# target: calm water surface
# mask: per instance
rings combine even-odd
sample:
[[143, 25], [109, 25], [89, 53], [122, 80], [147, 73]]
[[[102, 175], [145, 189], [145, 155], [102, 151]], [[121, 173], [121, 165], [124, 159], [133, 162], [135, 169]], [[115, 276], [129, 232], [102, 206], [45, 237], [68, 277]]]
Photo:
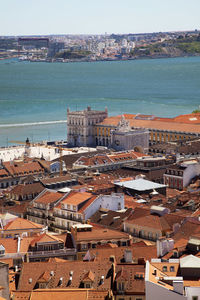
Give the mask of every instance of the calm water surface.
[[[77, 110], [84, 109], [87, 105], [91, 105], [93, 109], [103, 109], [107, 106], [110, 115], [125, 113], [134, 113], [155, 114], [161, 116], [173, 116], [190, 112], [200, 106], [200, 57], [185, 58], [142, 60], [111, 62], [77, 63], [42, 63], [20, 62], [16, 60], [9, 60], [0, 61], [0, 146], [9, 144], [9, 140], [25, 140], [28, 135], [32, 141], [48, 139], [66, 139], [66, 123], [60, 123], [17, 126], [21, 124], [66, 120], [66, 109]], [[8, 123], [13, 126], [6, 127]]]

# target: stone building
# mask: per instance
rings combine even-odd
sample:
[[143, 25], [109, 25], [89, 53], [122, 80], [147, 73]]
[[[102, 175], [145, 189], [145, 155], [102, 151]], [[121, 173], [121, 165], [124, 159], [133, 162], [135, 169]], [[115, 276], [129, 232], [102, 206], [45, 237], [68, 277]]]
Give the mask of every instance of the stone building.
[[[157, 117], [153, 115], [129, 114], [124, 114], [125, 119], [129, 121], [130, 126], [132, 129], [147, 129], [149, 132], [149, 141], [150, 145], [159, 143], [163, 143], [180, 141], [184, 142], [192, 140], [198, 138], [200, 135], [200, 112], [199, 114], [195, 114], [181, 115], [174, 118], [165, 118]], [[98, 144], [102, 146], [106, 146], [106, 142], [110, 139], [111, 135], [111, 131], [116, 129], [121, 118], [121, 114], [117, 116], [111, 116], [105, 119], [101, 122], [95, 125], [96, 132], [95, 133]]]
[[120, 120], [116, 129], [111, 131], [111, 138], [109, 142], [109, 145], [114, 149], [118, 151], [129, 150], [135, 149], [136, 151], [141, 152], [148, 153], [149, 145], [149, 134], [148, 130], [144, 129], [134, 129], [136, 130], [131, 129], [129, 121], [125, 119], [125, 118], [122, 114], [121, 120]]
[[147, 129], [133, 129], [130, 127], [129, 120], [128, 122], [122, 114], [121, 118], [114, 128], [109, 128], [109, 130], [105, 130], [104, 135], [99, 136], [97, 133], [97, 126], [103, 122], [108, 116], [107, 108], [103, 111], [90, 110], [92, 108], [88, 106], [85, 110], [81, 111], [77, 111], [71, 112], [68, 108], [67, 113], [67, 138], [69, 146], [77, 147], [84, 146], [101, 146], [112, 147], [118, 151], [127, 150], [131, 150], [137, 147], [137, 151], [148, 153], [149, 133]]
[[79, 147], [80, 146], [94, 146], [96, 145], [95, 136], [95, 129], [94, 125], [103, 121], [108, 115], [107, 108], [103, 111], [91, 110], [91, 107], [88, 106], [87, 109], [80, 111], [76, 111], [70, 112], [69, 107], [67, 110], [67, 136], [68, 144], [71, 146]]

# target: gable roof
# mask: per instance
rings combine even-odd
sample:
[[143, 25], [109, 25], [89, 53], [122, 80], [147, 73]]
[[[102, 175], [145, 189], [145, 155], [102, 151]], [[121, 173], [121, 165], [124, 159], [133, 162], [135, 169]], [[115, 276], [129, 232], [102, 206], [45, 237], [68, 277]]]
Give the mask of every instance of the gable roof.
[[45, 190], [38, 195], [34, 200], [34, 202], [45, 204], [47, 205], [48, 204], [56, 202], [63, 197], [63, 193], [62, 193], [52, 190], [45, 189]]
[[182, 258], [180, 258], [180, 267], [183, 268], [198, 268], [199, 270], [200, 266], [200, 258], [197, 257], [193, 255], [190, 255], [186, 256]]
[[[18, 290], [28, 291], [32, 291], [35, 285], [39, 278], [46, 272], [50, 274], [51, 271], [53, 271], [53, 275], [52, 275], [47, 288], [59, 288], [59, 289], [67, 287], [71, 276], [73, 276], [69, 286], [70, 289], [75, 288], [79, 288], [82, 281], [86, 273], [91, 271], [94, 275], [93, 288], [99, 290], [108, 291], [110, 287], [111, 281], [111, 277], [107, 276], [109, 269], [110, 271], [111, 264], [109, 263], [92, 262], [72, 261], [60, 262], [39, 262], [23, 263], [19, 280]], [[101, 284], [99, 284], [102, 275], [104, 278], [104, 282]], [[60, 279], [62, 277], [62, 284], [59, 285]], [[29, 278], [33, 279], [30, 282]], [[29, 272], [31, 267], [31, 273]]]
[[41, 229], [45, 226], [41, 225], [40, 225], [26, 219], [18, 218], [15, 219], [7, 224], [8, 225], [4, 226], [4, 230], [14, 230], [31, 229], [39, 229], [39, 228]]
[[36, 183], [28, 184], [20, 184], [12, 188], [12, 191], [11, 189], [10, 193], [23, 196], [26, 195], [34, 194], [38, 193], [38, 194], [42, 192], [44, 189], [44, 188], [41, 183], [37, 182]]
[[76, 205], [77, 205], [91, 198], [92, 197], [91, 193], [83, 192], [77, 192], [73, 191], [71, 192], [63, 199], [61, 203], [65, 204]]
[[46, 243], [59, 242], [63, 243], [63, 240], [58, 238], [55, 235], [51, 235], [47, 233], [44, 233], [34, 238], [31, 242], [31, 246], [34, 247], [36, 244], [41, 243]]
[[155, 215], [147, 215], [147, 216], [135, 219], [129, 219], [125, 221], [127, 224], [129, 223], [137, 225], [144, 227], [147, 227], [156, 229], [162, 231], [166, 231], [171, 230], [171, 228], [169, 224], [167, 222], [164, 217], [160, 217]]

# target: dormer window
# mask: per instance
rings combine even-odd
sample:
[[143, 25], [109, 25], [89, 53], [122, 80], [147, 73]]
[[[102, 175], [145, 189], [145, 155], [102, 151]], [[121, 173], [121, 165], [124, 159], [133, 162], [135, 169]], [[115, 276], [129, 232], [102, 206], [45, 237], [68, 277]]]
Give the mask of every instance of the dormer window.
[[0, 256], [6, 255], [5, 254], [5, 249], [3, 245], [0, 245]]

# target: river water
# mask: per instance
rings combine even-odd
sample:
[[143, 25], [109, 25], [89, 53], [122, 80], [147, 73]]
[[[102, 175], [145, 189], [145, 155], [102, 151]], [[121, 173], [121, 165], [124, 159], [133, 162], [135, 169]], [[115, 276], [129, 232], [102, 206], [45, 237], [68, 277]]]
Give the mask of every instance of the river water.
[[44, 140], [66, 139], [66, 111], [68, 106], [71, 110], [80, 110], [89, 105], [94, 109], [101, 110], [107, 106], [109, 115], [113, 115], [125, 113], [135, 113], [154, 114], [158, 116], [175, 116], [181, 114], [189, 113], [200, 106], [200, 57], [184, 57], [186, 58], [152, 59], [110, 62], [53, 63], [43, 63], [19, 62], [15, 60], [6, 60], [0, 61], [0, 146], [12, 145], [9, 141], [14, 140], [24, 141], [28, 136], [32, 142]]

